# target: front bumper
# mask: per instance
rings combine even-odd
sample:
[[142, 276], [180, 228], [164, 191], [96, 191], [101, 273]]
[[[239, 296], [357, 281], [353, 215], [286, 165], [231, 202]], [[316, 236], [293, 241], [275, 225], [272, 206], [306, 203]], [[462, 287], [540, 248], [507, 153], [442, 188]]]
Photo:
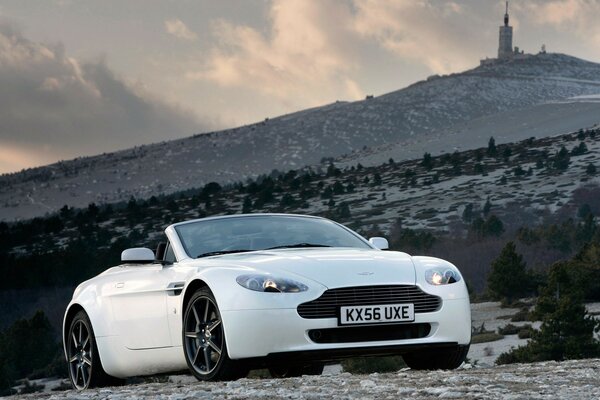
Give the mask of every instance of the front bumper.
[[[361, 355], [375, 355], [398, 354], [434, 346], [466, 345], [470, 343], [471, 335], [471, 323], [469, 298], [462, 299], [444, 299], [441, 308], [434, 312], [415, 314], [415, 323], [430, 323], [431, 329], [428, 335], [422, 338], [410, 339], [337, 343], [316, 343], [310, 339], [308, 332], [317, 329], [338, 328], [336, 318], [317, 319], [305, 319], [299, 316], [296, 308], [251, 310], [220, 311], [224, 324], [229, 357], [233, 359], [244, 359], [266, 357], [290, 357], [291, 352], [316, 360], [330, 360]], [[375, 330], [378, 325], [372, 325]]]

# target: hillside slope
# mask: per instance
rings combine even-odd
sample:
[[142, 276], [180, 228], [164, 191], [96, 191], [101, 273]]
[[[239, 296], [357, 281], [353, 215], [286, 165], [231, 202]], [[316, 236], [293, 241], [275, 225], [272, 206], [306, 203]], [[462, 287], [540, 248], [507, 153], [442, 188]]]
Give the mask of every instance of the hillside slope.
[[591, 127], [600, 124], [600, 94], [596, 97], [590, 96], [574, 97], [562, 100], [497, 113], [492, 115], [476, 118], [429, 134], [417, 135], [391, 143], [379, 146], [370, 147], [361, 151], [340, 157], [335, 160], [336, 164], [341, 166], [361, 164], [367, 166], [378, 165], [386, 161], [391, 157], [397, 160], [412, 159], [420, 157], [426, 152], [433, 154], [438, 154], [471, 149], [485, 143], [492, 135], [498, 143], [508, 143], [533, 137], [539, 138], [553, 136], [577, 130], [581, 127]]
[[[408, 250], [405, 245], [413, 242], [398, 243], [400, 249], [421, 252], [430, 250], [433, 238], [426, 235], [445, 236], [454, 240], [471, 239], [459, 246], [441, 243], [433, 254], [459, 264], [474, 290], [482, 291], [492, 258], [498, 255], [492, 246], [478, 236], [496, 238], [495, 246], [501, 246], [499, 237], [504, 230], [510, 238], [520, 228], [562, 222], [571, 219], [574, 230], [580, 221], [579, 210], [585, 205], [596, 215], [600, 215], [600, 127], [542, 139], [532, 139], [496, 146], [493, 155], [485, 148], [431, 157], [426, 164], [424, 158], [399, 162], [389, 162], [376, 166], [339, 169], [331, 165], [325, 170], [298, 170], [236, 186], [224, 187], [209, 185], [191, 192], [151, 198], [147, 201], [131, 201], [124, 207], [90, 207], [79, 210], [66, 209], [58, 215], [14, 224], [0, 224], [0, 241], [4, 242], [5, 266], [0, 261], [0, 273], [19, 284], [1, 285], [6, 290], [40, 285], [66, 286], [93, 275], [117, 260], [124, 247], [144, 246], [153, 248], [163, 237], [163, 229], [171, 223], [205, 216], [255, 212], [283, 212], [326, 216], [345, 224], [367, 236], [384, 235], [397, 240], [402, 228], [419, 243]], [[529, 265], [547, 265], [570, 254], [578, 247], [574, 244], [541, 251], [530, 250]], [[486, 219], [492, 215], [498, 218], [503, 227], [474, 226], [478, 217]], [[68, 266], [86, 260], [76, 271]], [[88, 261], [88, 252], [96, 254], [92, 261]], [[6, 302], [7, 312], [11, 312], [10, 302]], [[479, 257], [471, 257], [475, 250]], [[48, 269], [48, 262], [56, 269]]]
[[[0, 219], [8, 220], [29, 217], [56, 210], [65, 204], [83, 206], [91, 202], [113, 202], [127, 199], [132, 195], [142, 198], [198, 186], [209, 181], [232, 182], [276, 169], [285, 170], [318, 163], [322, 157], [338, 156], [360, 151], [365, 147], [376, 147], [396, 143], [396, 148], [407, 149], [416, 137], [422, 142], [436, 137], [443, 149], [455, 147], [445, 142], [446, 132], [453, 132], [464, 144], [462, 148], [467, 149], [473, 141], [460, 125], [478, 118], [578, 96], [600, 94], [600, 65], [560, 54], [542, 54], [504, 64], [482, 66], [463, 73], [433, 78], [376, 98], [350, 103], [340, 102], [283, 116], [248, 126], [81, 159], [64, 162], [0, 177]], [[568, 107], [583, 107], [589, 102], [579, 102]], [[396, 158], [405, 159], [409, 154], [400, 152]], [[513, 141], [512, 131], [507, 133], [506, 141]], [[527, 122], [527, 112], [522, 117]], [[472, 143], [475, 148], [482, 143]]]

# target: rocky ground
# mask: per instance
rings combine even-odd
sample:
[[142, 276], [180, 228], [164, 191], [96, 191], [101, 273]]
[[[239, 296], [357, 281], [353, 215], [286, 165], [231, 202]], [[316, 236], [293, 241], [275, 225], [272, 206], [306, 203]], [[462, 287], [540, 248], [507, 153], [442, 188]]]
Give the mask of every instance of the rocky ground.
[[115, 388], [106, 388], [78, 393], [73, 391], [16, 396], [14, 399], [190, 399], [324, 399], [396, 399], [405, 397], [415, 399], [446, 398], [477, 399], [600, 399], [600, 359], [547, 362], [532, 364], [518, 364], [485, 368], [473, 368], [468, 364], [459, 370], [422, 372], [404, 369], [396, 373], [363, 375], [340, 374], [283, 379], [244, 379], [232, 382], [200, 383], [189, 377], [170, 377], [168, 382], [139, 384]]
[[[67, 379], [42, 379], [30, 381], [30, 390], [37, 388], [38, 393], [16, 396], [12, 399], [134, 399], [155, 398], [164, 399], [215, 398], [257, 399], [268, 398], [395, 398], [401, 396], [416, 398], [539, 399], [545, 398], [600, 399], [600, 359], [501, 366], [494, 366], [497, 357], [511, 348], [526, 344], [529, 339], [519, 339], [515, 333], [490, 342], [472, 344], [465, 364], [455, 371], [418, 372], [407, 369], [391, 374], [353, 375], [344, 372], [340, 364], [326, 366], [323, 376], [279, 380], [273, 379], [243, 379], [236, 382], [220, 383], [199, 383], [190, 375], [159, 376], [144, 378], [134, 378], [130, 382], [143, 382], [116, 388], [107, 388], [83, 392], [63, 391], [70, 386]], [[510, 323], [519, 326], [530, 324], [539, 329], [540, 321], [528, 321], [514, 322], [509, 319], [521, 310], [517, 308], [502, 308], [499, 302], [483, 302], [471, 304], [472, 326], [477, 329], [483, 325], [485, 329], [494, 332]], [[600, 318], [600, 303], [587, 303], [586, 307], [591, 315]], [[523, 304], [531, 303], [531, 299], [522, 299]], [[28, 390], [20, 385], [17, 390]]]

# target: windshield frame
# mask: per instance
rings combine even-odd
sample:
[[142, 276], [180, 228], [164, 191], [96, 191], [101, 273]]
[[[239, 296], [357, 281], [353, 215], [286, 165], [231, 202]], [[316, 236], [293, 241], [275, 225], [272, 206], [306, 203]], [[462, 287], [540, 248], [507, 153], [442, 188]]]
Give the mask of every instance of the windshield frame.
[[[257, 214], [245, 214], [218, 216], [185, 221], [174, 224], [168, 227], [167, 230], [173, 232], [177, 238], [178, 243], [181, 249], [185, 254], [187, 259], [188, 258], [194, 259], [195, 257], [188, 249], [185, 242], [182, 238], [182, 234], [179, 228], [185, 225], [206, 222], [213, 220], [226, 219], [264, 218], [273, 217], [297, 218], [304, 219], [315, 219], [325, 221], [333, 224], [342, 229], [366, 246], [364, 247], [338, 247], [338, 248], [361, 249], [376, 249], [370, 242], [360, 235], [342, 224], [325, 218], [315, 216], [296, 214], [255, 213]], [[265, 251], [268, 249], [257, 249], [256, 250], [244, 251], [246, 252]], [[312, 248], [310, 247], [305, 247], [305, 249]], [[285, 248], [280, 249], [285, 251]], [[214, 255], [217, 257], [220, 255]]]

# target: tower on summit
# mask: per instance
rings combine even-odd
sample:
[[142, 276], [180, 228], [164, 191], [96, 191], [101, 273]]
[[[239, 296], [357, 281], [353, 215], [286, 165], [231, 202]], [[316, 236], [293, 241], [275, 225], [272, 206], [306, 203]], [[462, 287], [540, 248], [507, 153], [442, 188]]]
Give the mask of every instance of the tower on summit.
[[[525, 59], [534, 56], [531, 54], [527, 54], [522, 50], [520, 50], [517, 46], [513, 47], [513, 28], [509, 23], [510, 21], [508, 9], [509, 3], [510, 2], [506, 1], [506, 7], [504, 17], [504, 24], [499, 27], [499, 38], [497, 58], [487, 58], [480, 60], [480, 65], [482, 66], [508, 62]], [[539, 54], [546, 54], [545, 46], [543, 46]]]
[[499, 27], [499, 38], [498, 59], [507, 59], [513, 56], [512, 42], [513, 30], [512, 26], [509, 25], [508, 2], [506, 0], [506, 9], [504, 17], [504, 25]]

